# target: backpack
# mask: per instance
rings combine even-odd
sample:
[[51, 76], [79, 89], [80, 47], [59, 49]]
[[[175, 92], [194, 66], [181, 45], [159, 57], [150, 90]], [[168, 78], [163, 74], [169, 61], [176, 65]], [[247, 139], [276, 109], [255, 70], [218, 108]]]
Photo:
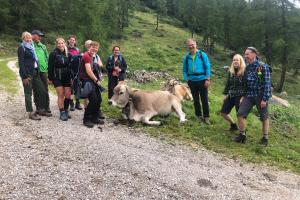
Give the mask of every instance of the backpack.
[[[114, 64], [114, 57], [115, 56], [111, 55], [109, 57], [109, 63], [112, 64], [110, 63]], [[119, 54], [118, 57], [119, 62], [120, 62], [121, 64], [123, 59], [121, 54]]]
[[72, 78], [72, 80], [78, 79], [79, 75], [80, 68], [82, 57], [83, 56], [79, 54], [75, 56], [73, 56], [71, 57], [70, 62], [70, 67]]
[[200, 75], [205, 75], [206, 77], [206, 69], [207, 67], [205, 63], [202, 55], [202, 52], [199, 48], [199, 52], [198, 56], [201, 60], [203, 64], [204, 72], [202, 73], [197, 73], [189, 74], [188, 71], [188, 55], [186, 55], [186, 60], [185, 58], [186, 62], [186, 68], [187, 76], [192, 75], [197, 75], [195, 76]]

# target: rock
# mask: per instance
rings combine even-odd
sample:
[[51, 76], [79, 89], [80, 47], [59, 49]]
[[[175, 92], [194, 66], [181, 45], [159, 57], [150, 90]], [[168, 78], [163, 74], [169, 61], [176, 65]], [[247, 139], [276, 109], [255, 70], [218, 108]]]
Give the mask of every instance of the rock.
[[263, 176], [268, 180], [272, 182], [273, 182], [277, 180], [277, 176], [273, 175], [269, 173], [263, 173]]
[[208, 187], [213, 188], [213, 185], [211, 181], [207, 179], [198, 179], [197, 184], [201, 187]]
[[288, 101], [281, 98], [275, 95], [272, 95], [272, 98], [268, 101], [271, 103], [281, 105], [287, 107], [291, 106], [290, 105]]

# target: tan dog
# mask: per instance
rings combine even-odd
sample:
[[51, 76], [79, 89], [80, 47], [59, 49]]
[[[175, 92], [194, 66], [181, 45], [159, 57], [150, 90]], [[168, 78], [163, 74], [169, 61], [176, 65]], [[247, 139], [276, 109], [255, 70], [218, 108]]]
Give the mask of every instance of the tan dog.
[[110, 100], [109, 99], [109, 104], [122, 108], [127, 110], [127, 115], [130, 120], [141, 121], [146, 124], [153, 125], [159, 125], [162, 123], [158, 121], [150, 121], [152, 117], [157, 115], [164, 116], [168, 115], [174, 111], [180, 119], [180, 123], [186, 121], [185, 117], [185, 113], [182, 111], [182, 107], [179, 98], [167, 91], [143, 91], [141, 90], [133, 91], [130, 87], [123, 84], [118, 84], [114, 90], [114, 94]]
[[163, 90], [164, 90], [168, 91], [176, 96], [181, 100], [179, 101], [188, 100], [193, 100], [193, 98], [187, 86], [186, 86], [182, 84], [178, 81], [174, 79], [171, 79], [166, 82], [164, 82], [162, 87], [160, 88]]

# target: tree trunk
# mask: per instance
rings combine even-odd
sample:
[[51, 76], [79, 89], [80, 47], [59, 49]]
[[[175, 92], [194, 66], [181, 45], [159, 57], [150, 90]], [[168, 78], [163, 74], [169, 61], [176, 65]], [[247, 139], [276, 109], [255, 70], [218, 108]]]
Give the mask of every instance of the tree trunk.
[[288, 38], [287, 31], [288, 29], [287, 24], [286, 13], [287, 9], [287, 5], [286, 0], [281, 0], [281, 8], [282, 14], [281, 18], [283, 35], [284, 45], [282, 57], [281, 62], [282, 66], [280, 79], [275, 89], [276, 92], [282, 92], [283, 87], [285, 80], [287, 68], [288, 60], [288, 48], [287, 43]]
[[268, 13], [269, 8], [270, 10], [271, 4], [270, 0], [266, 0], [264, 4], [265, 13], [264, 20], [264, 25], [265, 29], [264, 34], [264, 41], [265, 45], [264, 49], [264, 53], [266, 57], [266, 62], [270, 65], [272, 64], [271, 53], [271, 44], [270, 37], [269, 24], [271, 23], [268, 16], [269, 12]]

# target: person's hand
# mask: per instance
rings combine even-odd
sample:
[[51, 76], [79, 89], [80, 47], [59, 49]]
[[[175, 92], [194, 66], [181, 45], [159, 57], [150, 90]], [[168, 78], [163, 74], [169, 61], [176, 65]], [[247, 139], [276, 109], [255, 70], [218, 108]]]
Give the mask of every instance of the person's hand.
[[115, 69], [118, 73], [119, 72], [122, 70], [118, 67], [115, 67]]
[[227, 95], [225, 95], [223, 101], [227, 100], [229, 96]]
[[204, 84], [205, 88], [208, 88], [210, 84], [210, 80], [208, 79], [206, 79]]
[[22, 80], [24, 86], [30, 85], [29, 84], [30, 78], [26, 78]]
[[261, 102], [261, 109], [265, 108], [267, 106], [267, 102], [263, 100]]
[[96, 82], [96, 83], [99, 87], [101, 84], [101, 80], [98, 79]]

